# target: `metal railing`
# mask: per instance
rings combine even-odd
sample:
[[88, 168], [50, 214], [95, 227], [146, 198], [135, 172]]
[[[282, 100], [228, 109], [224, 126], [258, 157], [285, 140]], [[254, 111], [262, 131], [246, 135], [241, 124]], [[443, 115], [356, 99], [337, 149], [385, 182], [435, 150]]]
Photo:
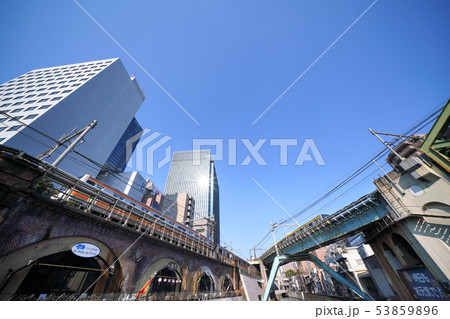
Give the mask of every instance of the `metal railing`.
[[27, 294], [11, 295], [7, 300], [20, 301], [34, 301], [38, 300], [53, 301], [202, 301], [226, 299], [228, 300], [232, 298], [236, 300], [242, 299], [242, 293], [239, 291], [224, 292], [220, 291], [206, 292], [189, 292], [183, 291], [181, 292], [175, 292], [157, 293], [146, 296], [142, 295], [138, 297], [138, 293], [133, 293], [129, 294], [125, 293], [109, 293], [105, 294], [99, 293], [93, 293], [89, 294], [83, 293], [73, 293], [67, 292], [63, 293], [33, 294]]
[[[319, 233], [324, 230], [346, 221], [350, 215], [363, 210], [374, 204], [379, 192], [375, 191], [361, 197], [361, 198], [333, 214], [319, 221], [301, 227], [277, 243], [278, 249], [282, 249], [302, 240], [312, 238], [315, 233]], [[271, 247], [259, 257], [264, 260], [272, 255], [276, 254], [275, 246]]]
[[100, 189], [87, 183], [68, 173], [21, 151], [0, 144], [0, 156], [19, 161], [31, 169], [40, 172], [41, 176], [38, 181], [33, 184], [32, 191], [36, 196], [70, 207], [76, 211], [102, 219], [106, 222], [115, 224], [133, 231], [140, 236], [144, 236], [168, 243], [220, 261], [229, 265], [235, 264], [239, 269], [248, 273], [257, 273], [256, 268], [248, 264], [235, 255], [218, 254], [218, 250], [212, 243], [191, 230], [181, 229], [175, 224], [165, 223], [165, 217], [155, 216], [112, 195], [104, 192]]

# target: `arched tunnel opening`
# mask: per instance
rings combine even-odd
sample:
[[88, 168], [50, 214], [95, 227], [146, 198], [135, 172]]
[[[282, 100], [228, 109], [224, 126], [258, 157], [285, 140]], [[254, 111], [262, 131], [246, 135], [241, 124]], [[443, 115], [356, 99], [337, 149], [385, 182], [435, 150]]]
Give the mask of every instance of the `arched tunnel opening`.
[[162, 293], [176, 293], [181, 291], [181, 286], [182, 282], [180, 274], [175, 270], [170, 270], [167, 266], [157, 272], [155, 276], [153, 277], [151, 287], [149, 290], [149, 295], [157, 294]]
[[227, 277], [225, 277], [222, 284], [222, 291], [227, 292], [233, 291], [233, 285], [231, 279]]
[[215, 290], [214, 280], [213, 280], [211, 276], [209, 276], [205, 273], [202, 273], [202, 274], [199, 279], [198, 284], [198, 292], [211, 292]]
[[[13, 299], [19, 299], [23, 296], [38, 298], [51, 294], [53, 295], [84, 294], [88, 295], [97, 292], [101, 292], [106, 293], [115, 288], [110, 285], [112, 272], [104, 272], [110, 266], [99, 256], [91, 258], [85, 258], [74, 255], [71, 251], [63, 251], [42, 257], [36, 260], [14, 294]], [[99, 278], [103, 275], [106, 278]]]

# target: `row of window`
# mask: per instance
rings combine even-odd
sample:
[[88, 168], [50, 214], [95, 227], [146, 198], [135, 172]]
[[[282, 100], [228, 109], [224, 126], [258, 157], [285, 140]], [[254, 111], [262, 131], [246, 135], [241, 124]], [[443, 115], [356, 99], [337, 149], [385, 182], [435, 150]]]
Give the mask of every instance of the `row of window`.
[[[49, 86], [56, 84], [61, 84], [79, 81], [86, 81], [111, 63], [112, 61], [101, 62], [90, 64], [72, 66], [68, 66], [60, 68], [46, 69], [31, 71], [8, 82], [0, 86], [0, 95], [6, 96], [12, 94], [17, 94], [17, 92], [8, 92], [14, 90], [36, 88], [44, 86], [44, 85]], [[35, 90], [29, 90], [24, 93], [28, 93]]]
[[0, 104], [0, 108], [4, 108], [10, 106], [15, 106], [31, 104], [36, 103], [44, 103], [48, 101], [57, 101], [62, 99], [64, 97], [62, 96], [56, 96], [58, 97], [51, 98], [47, 98], [36, 100], [20, 101], [13, 103], [4, 103]]
[[8, 128], [9, 127], [0, 127], [0, 132], [5, 131], [15, 131], [19, 130], [22, 126], [23, 125], [17, 125], [13, 126]]
[[24, 116], [18, 116], [14, 117], [7, 119], [9, 118], [0, 118], [0, 123], [7, 121], [17, 121], [22, 119], [24, 120], [28, 120], [36, 118], [39, 114], [34, 113], [36, 114], [31, 114], [27, 116], [24, 119]]
[[99, 71], [103, 68], [109, 65], [113, 61], [101, 61], [103, 62], [91, 63], [76, 65], [43, 69], [34, 70], [20, 76], [15, 79], [17, 81], [21, 81], [25, 78], [32, 78], [30, 77], [39, 78], [47, 78], [56, 75], [62, 75], [62, 74], [66, 75], [72, 72], [75, 74], [85, 73], [88, 72]]
[[[28, 112], [36, 110], [43, 110], [47, 109], [51, 107], [51, 104], [47, 104], [39, 107], [37, 106], [33, 106], [26, 108], [21, 108], [9, 110], [1, 111], [7, 113], [8, 112], [11, 114], [21, 112], [21, 111]], [[0, 121], [1, 123], [1, 119]]]
[[[13, 99], [17, 99], [16, 95], [21, 94], [35, 93], [42, 92], [39, 94], [45, 93], [41, 91], [46, 91], [58, 89], [62, 89], [70, 87], [76, 87], [80, 85], [84, 81], [88, 80], [90, 78], [83, 78], [79, 79], [75, 79], [67, 81], [56, 82], [48, 83], [42, 83], [38, 85], [22, 86], [11, 88], [7, 90], [11, 90], [14, 89], [15, 91], [5, 93], [1, 97], [3, 98], [2, 101], [5, 101]], [[26, 91], [22, 89], [32, 88], [34, 87], [35, 88]], [[55, 85], [65, 84], [60, 86], [53, 86]], [[81, 82], [79, 83], [73, 83], [75, 82]], [[10, 95], [14, 95], [10, 97]], [[20, 96], [23, 97], [25, 96]]]
[[96, 68], [101, 68], [106, 66], [113, 62], [113, 60], [105, 60], [103, 61], [95, 62], [91, 62], [83, 64], [70, 65], [61, 67], [57, 67], [45, 69], [41, 69], [35, 70], [28, 72], [30, 75], [38, 75], [47, 72], [59, 73], [64, 72], [76, 70], [86, 70], [89, 68], [93, 69]]

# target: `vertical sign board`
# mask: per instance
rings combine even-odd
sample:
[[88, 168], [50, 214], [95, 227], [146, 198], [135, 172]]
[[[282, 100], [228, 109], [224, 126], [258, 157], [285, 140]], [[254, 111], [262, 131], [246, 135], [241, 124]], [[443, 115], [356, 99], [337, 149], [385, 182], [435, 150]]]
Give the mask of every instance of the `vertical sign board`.
[[422, 301], [442, 301], [449, 300], [445, 292], [441, 286], [429, 271], [427, 268], [423, 267], [424, 268], [414, 268], [408, 269], [398, 270], [401, 275], [407, 284], [408, 284], [416, 298]]

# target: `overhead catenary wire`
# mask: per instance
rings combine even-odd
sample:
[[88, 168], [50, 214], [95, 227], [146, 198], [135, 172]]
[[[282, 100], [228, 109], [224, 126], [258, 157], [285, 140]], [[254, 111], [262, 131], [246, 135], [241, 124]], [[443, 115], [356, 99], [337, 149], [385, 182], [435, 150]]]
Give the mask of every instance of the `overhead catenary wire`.
[[[107, 171], [109, 175], [122, 182], [127, 184], [128, 180], [126, 178], [111, 170], [104, 165], [94, 160], [74, 149], [72, 152], [77, 155], [86, 160], [84, 162], [72, 155], [68, 155], [66, 158], [72, 162], [87, 170], [90, 174], [95, 175], [98, 173], [98, 169]], [[53, 137], [35, 128], [31, 125], [24, 122], [19, 119], [17, 119], [5, 112], [0, 112], [0, 114], [7, 116], [10, 120], [21, 124], [27, 127], [36, 133], [42, 136], [55, 143], [59, 143], [60, 141]], [[28, 138], [41, 145], [47, 148], [52, 146], [39, 139], [36, 138], [28, 134], [23, 133], [23, 129], [17, 134], [22, 134]], [[181, 207], [181, 205], [167, 198], [163, 200], [167, 200], [171, 206], [175, 205]], [[194, 219], [200, 219], [201, 216], [198, 216], [194, 211]], [[132, 185], [130, 189], [139, 190], [136, 186]], [[67, 148], [67, 145], [63, 144], [61, 145]]]
[[[388, 153], [389, 149], [382, 149], [376, 153], [377, 154], [367, 161], [364, 161], [362, 165], [354, 172], [350, 176], [346, 178], [337, 185], [313, 202], [302, 209], [298, 212], [292, 215], [293, 218], [297, 217], [301, 215], [329, 197], [353, 180], [359, 176], [370, 167], [373, 165], [373, 160], [377, 160], [383, 157]], [[407, 129], [402, 135], [411, 135], [416, 133], [428, 125], [436, 119], [439, 115], [443, 108], [445, 104], [446, 100], [444, 100], [427, 113], [424, 118], [420, 119]], [[271, 235], [271, 230], [268, 230], [267, 232], [254, 248], [260, 248], [260, 244], [261, 245], [268, 240], [266, 239]], [[278, 222], [279, 224], [285, 223], [290, 219], [284, 219]], [[401, 138], [395, 138], [394, 143], [398, 142]]]

